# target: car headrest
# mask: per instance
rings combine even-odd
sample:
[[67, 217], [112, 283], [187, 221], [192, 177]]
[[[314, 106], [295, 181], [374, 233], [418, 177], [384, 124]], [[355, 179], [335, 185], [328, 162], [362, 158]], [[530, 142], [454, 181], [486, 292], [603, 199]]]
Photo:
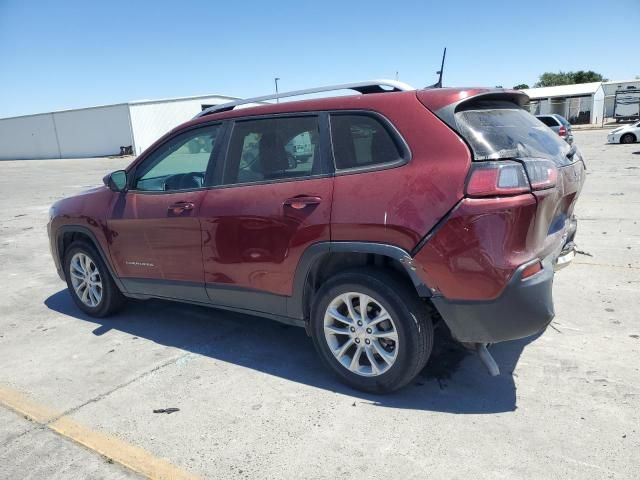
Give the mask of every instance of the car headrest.
[[282, 139], [278, 136], [276, 132], [266, 132], [261, 137], [259, 146], [261, 170], [263, 174], [278, 172], [285, 170], [289, 167], [288, 157]]

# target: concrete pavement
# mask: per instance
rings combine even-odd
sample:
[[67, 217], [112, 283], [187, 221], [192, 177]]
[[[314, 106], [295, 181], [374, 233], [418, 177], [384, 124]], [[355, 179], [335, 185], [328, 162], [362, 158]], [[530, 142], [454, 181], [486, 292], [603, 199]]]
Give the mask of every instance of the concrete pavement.
[[[123, 450], [139, 451], [182, 472], [208, 478], [517, 478], [634, 479], [640, 477], [640, 383], [640, 149], [640, 145], [606, 145], [606, 130], [578, 131], [574, 135], [588, 162], [588, 178], [577, 209], [579, 221], [577, 241], [582, 254], [555, 278], [556, 320], [540, 337], [495, 345], [492, 349], [503, 375], [489, 378], [478, 359], [453, 345], [441, 346], [416, 382], [392, 396], [362, 394], [342, 386], [321, 365], [304, 331], [257, 318], [204, 308], [156, 301], [131, 303], [121, 315], [99, 321], [80, 314], [56, 274], [49, 253], [45, 227], [49, 205], [56, 199], [100, 182], [103, 175], [128, 163], [120, 159], [98, 159], [0, 162], [0, 188], [5, 205], [0, 214], [0, 387], [85, 428], [85, 435], [115, 439]], [[0, 405], [0, 478], [128, 478], [143, 473], [134, 465], [127, 468], [84, 443], [50, 429], [48, 421], [30, 421]], [[154, 414], [152, 409], [178, 407], [173, 414]]]

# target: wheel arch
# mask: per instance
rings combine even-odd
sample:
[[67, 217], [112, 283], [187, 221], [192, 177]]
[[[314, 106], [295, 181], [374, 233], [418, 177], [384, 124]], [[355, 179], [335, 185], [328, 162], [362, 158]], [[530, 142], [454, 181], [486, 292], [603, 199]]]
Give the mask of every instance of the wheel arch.
[[314, 244], [307, 248], [301, 257], [295, 272], [293, 294], [287, 301], [287, 312], [288, 316], [299, 319], [308, 320], [314, 295], [325, 280], [340, 271], [359, 266], [374, 266], [392, 269], [413, 286], [420, 297], [431, 297], [430, 291], [415, 271], [410, 254], [402, 248], [393, 245], [373, 242], [356, 242], [322, 242]]
[[64, 262], [65, 253], [68, 247], [76, 240], [82, 240], [92, 245], [97, 251], [108, 270], [110, 275], [121, 292], [126, 292], [126, 290], [112, 267], [110, 259], [105, 253], [100, 243], [93, 232], [89, 228], [78, 225], [62, 225], [56, 233], [56, 241], [55, 243], [57, 251], [55, 252], [62, 267], [63, 276], [65, 275]]

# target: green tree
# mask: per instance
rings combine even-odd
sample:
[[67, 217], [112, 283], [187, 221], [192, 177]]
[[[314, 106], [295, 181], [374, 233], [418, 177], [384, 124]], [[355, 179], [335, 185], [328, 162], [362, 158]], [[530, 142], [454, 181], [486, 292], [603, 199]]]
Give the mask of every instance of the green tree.
[[598, 73], [591, 70], [587, 71], [579, 70], [580, 71], [572, 72], [574, 83], [578, 84], [583, 83], [597, 82], [608, 81], [602, 75]]
[[539, 76], [539, 81], [533, 86], [538, 87], [543, 87], [574, 84], [594, 82], [603, 81], [607, 80], [600, 74], [591, 70], [587, 71], [580, 70], [575, 72], [570, 71], [566, 72], [560, 71], [556, 73], [554, 72], [546, 72]]
[[517, 90], [528, 89], [530, 88], [528, 84], [523, 83], [514, 86], [513, 89]]
[[561, 71], [557, 73], [551, 72], [546, 72], [539, 76], [539, 81], [533, 86], [538, 87], [544, 87], [553, 86], [573, 84], [572, 79], [569, 73]]

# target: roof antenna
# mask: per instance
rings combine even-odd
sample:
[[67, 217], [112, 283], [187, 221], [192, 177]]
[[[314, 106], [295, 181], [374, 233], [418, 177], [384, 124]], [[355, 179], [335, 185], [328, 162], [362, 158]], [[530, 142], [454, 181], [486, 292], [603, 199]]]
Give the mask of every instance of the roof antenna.
[[435, 73], [439, 75], [439, 77], [438, 82], [425, 88], [442, 88], [442, 79], [446, 54], [446, 48], [445, 46], [443, 53], [442, 59], [441, 66], [440, 70]]

